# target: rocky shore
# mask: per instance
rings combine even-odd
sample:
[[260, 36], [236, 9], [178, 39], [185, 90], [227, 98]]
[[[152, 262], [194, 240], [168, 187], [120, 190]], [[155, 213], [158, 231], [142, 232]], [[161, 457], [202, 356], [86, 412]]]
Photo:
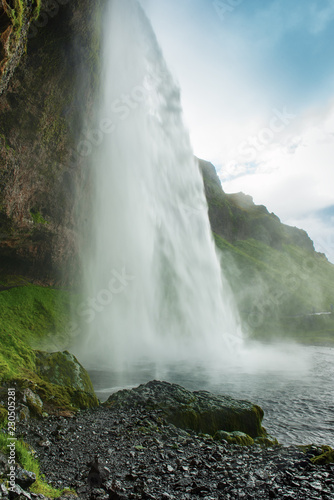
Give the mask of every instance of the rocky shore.
[[[297, 446], [283, 447], [273, 442], [267, 446], [255, 437], [254, 444], [247, 446], [233, 444], [233, 437], [243, 436], [243, 432], [216, 432], [214, 436], [196, 431], [191, 428], [180, 428], [176, 416], [176, 399], [182, 396], [193, 400], [178, 401], [179, 408], [192, 413], [200, 400], [213, 397], [208, 393], [190, 393], [179, 386], [158, 382], [152, 382], [131, 391], [121, 391], [109, 398], [106, 404], [97, 408], [63, 416], [49, 416], [42, 419], [29, 419], [18, 424], [17, 432], [32, 447], [47, 481], [57, 488], [69, 488], [77, 494], [67, 493], [61, 498], [97, 499], [174, 499], [181, 500], [200, 498], [209, 500], [218, 499], [299, 499], [303, 500], [328, 499], [334, 498], [334, 463], [327, 463], [330, 452], [316, 446], [311, 446], [304, 450]], [[8, 498], [47, 498], [23, 491]], [[207, 411], [206, 416], [215, 425], [212, 411]], [[237, 411], [239, 402], [232, 402], [233, 411]], [[2, 487], [2, 498], [6, 498], [6, 490]], [[153, 397], [160, 392], [162, 397], [158, 400]], [[260, 427], [260, 432], [265, 434], [265, 430]], [[173, 417], [176, 424], [170, 422]], [[166, 402], [167, 392], [170, 396]]]

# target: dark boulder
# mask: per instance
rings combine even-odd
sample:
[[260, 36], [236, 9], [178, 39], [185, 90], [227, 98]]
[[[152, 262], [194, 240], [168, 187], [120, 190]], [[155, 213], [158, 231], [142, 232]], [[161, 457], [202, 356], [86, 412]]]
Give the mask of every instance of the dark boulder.
[[183, 429], [190, 429], [198, 433], [214, 435], [220, 430], [229, 432], [240, 431], [254, 438], [267, 435], [261, 424], [263, 417], [263, 410], [258, 406], [246, 401], [236, 400], [226, 395], [217, 395], [204, 391], [198, 391], [192, 392], [178, 385], [157, 381], [152, 381], [133, 389], [120, 391], [110, 396], [104, 405], [115, 407], [143, 407], [149, 409], [160, 409], [168, 422]]

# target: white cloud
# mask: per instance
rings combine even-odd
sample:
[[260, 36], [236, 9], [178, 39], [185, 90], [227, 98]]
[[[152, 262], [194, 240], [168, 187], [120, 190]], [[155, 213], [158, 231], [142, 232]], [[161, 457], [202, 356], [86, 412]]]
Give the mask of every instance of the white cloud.
[[[334, 204], [334, 170], [333, 166], [334, 152], [334, 102], [329, 105], [327, 109], [311, 110], [303, 115], [295, 118], [277, 138], [265, 148], [258, 152], [253, 167], [253, 173], [250, 174], [247, 165], [236, 162], [235, 167], [238, 176], [230, 180], [226, 180], [226, 171], [223, 167], [227, 164], [221, 158], [223, 187], [227, 193], [242, 191], [253, 196], [255, 203], [266, 205], [269, 211], [273, 211], [286, 223], [296, 225], [310, 232], [315, 241], [317, 247], [327, 247], [326, 253], [331, 253], [331, 259], [334, 259], [329, 243], [333, 234], [333, 221], [323, 220], [314, 213]], [[322, 241], [326, 234], [327, 245]], [[245, 175], [239, 174], [245, 169]], [[225, 152], [221, 151], [222, 156], [226, 156]]]
[[[225, 168], [228, 163], [223, 158], [231, 158], [236, 152], [235, 148], [228, 151], [221, 151], [222, 178], [226, 190], [233, 191], [250, 186], [255, 190], [251, 192], [256, 199], [260, 198], [285, 215], [294, 210], [304, 213], [320, 209], [334, 203], [334, 193], [332, 187], [334, 183], [334, 171], [333, 167], [334, 149], [334, 102], [329, 111], [319, 110], [313, 110], [291, 120], [282, 131], [273, 134], [273, 139], [265, 145], [266, 134], [260, 133], [265, 129], [259, 129], [257, 133], [252, 133], [244, 138], [243, 143], [256, 144], [249, 147], [247, 161], [242, 162], [242, 155], [237, 153], [235, 157], [236, 167], [248, 166], [249, 160], [256, 165], [253, 174], [229, 180], [224, 180], [231, 173], [231, 169], [226, 173]], [[281, 193], [287, 190], [294, 195], [291, 200], [281, 198]], [[296, 208], [294, 198], [300, 200]], [[270, 136], [268, 131], [268, 142]]]
[[[289, 1], [275, 0], [253, 11], [251, 20], [243, 14], [246, 3], [241, 3], [223, 23], [205, 0], [191, 1], [140, 0], [146, 8], [172, 71], [180, 81], [185, 119], [196, 155], [212, 162], [221, 170], [224, 189], [228, 192], [242, 191], [253, 196], [256, 203], [264, 204], [284, 221], [297, 221], [299, 226], [316, 234], [317, 218], [311, 214], [334, 203], [333, 189], [334, 171], [332, 161], [334, 157], [334, 102], [320, 109], [329, 92], [334, 76], [319, 66], [320, 73], [312, 74], [314, 59], [307, 57], [319, 45], [313, 45], [314, 35], [322, 41], [321, 35], [334, 17], [334, 4], [332, 0], [296, 2], [291, 7]], [[276, 110], [283, 112], [286, 102], [288, 113], [297, 115], [280, 131], [273, 122]], [[292, 49], [292, 57], [284, 43], [288, 35], [298, 42], [296, 47], [300, 52], [300, 60]], [[300, 61], [300, 74], [308, 75], [304, 86], [291, 69]], [[322, 231], [330, 231], [329, 221], [323, 221]], [[318, 103], [319, 109], [304, 110], [313, 103]], [[327, 56], [319, 52], [319, 58]]]

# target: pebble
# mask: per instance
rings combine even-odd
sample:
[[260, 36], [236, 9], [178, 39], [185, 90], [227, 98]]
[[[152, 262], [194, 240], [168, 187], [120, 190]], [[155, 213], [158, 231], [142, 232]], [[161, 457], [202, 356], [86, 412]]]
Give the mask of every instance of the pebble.
[[192, 499], [221, 500], [263, 500], [274, 499], [295, 500], [334, 499], [334, 464], [315, 466], [310, 462], [311, 454], [305, 455], [297, 446], [285, 447], [279, 446], [264, 450], [257, 445], [245, 447], [216, 442], [206, 435], [198, 436], [194, 432], [188, 433], [162, 421], [158, 411], [134, 409], [130, 411], [120, 409], [100, 407], [96, 409], [79, 412], [74, 418], [50, 416], [41, 420], [31, 420], [19, 422], [17, 431], [35, 450], [43, 473], [48, 481], [56, 487], [62, 486], [76, 490], [80, 500], [127, 499], [187, 500]]

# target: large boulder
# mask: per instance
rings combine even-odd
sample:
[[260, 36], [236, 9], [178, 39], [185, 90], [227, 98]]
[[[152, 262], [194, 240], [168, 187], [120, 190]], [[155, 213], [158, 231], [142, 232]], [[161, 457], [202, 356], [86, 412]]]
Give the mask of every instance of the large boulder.
[[41, 416], [43, 412], [43, 402], [39, 396], [39, 395], [34, 392], [28, 387], [23, 390], [22, 395], [23, 402], [26, 408], [28, 408], [33, 416]]
[[110, 396], [104, 405], [111, 407], [143, 407], [147, 409], [160, 409], [168, 422], [183, 429], [190, 429], [198, 433], [209, 434], [213, 436], [219, 431], [225, 431], [229, 432], [240, 431], [254, 438], [267, 435], [261, 424], [263, 417], [263, 410], [258, 406], [247, 401], [237, 400], [225, 395], [216, 395], [206, 391], [198, 391], [192, 392], [178, 385], [159, 381], [152, 381], [130, 390], [122, 390]]
[[68, 387], [94, 395], [94, 390], [89, 376], [87, 372], [84, 368], [78, 361], [75, 356], [67, 351], [50, 353], [41, 351], [36, 351], [36, 362], [37, 372], [40, 377], [48, 382], [60, 386]]

